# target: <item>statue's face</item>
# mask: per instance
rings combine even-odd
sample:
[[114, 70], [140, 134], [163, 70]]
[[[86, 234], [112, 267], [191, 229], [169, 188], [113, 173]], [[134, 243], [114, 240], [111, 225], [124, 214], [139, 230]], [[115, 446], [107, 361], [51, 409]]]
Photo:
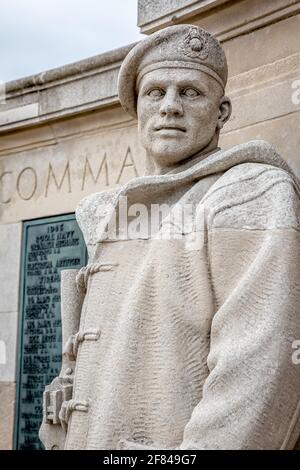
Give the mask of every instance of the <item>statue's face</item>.
[[212, 140], [220, 127], [220, 122], [226, 120], [222, 114], [222, 105], [223, 91], [220, 85], [211, 77], [202, 71], [182, 68], [178, 69], [166, 68], [152, 71], [144, 75], [139, 86], [137, 108], [139, 131], [142, 143], [147, 152], [159, 166], [171, 166], [205, 149]]

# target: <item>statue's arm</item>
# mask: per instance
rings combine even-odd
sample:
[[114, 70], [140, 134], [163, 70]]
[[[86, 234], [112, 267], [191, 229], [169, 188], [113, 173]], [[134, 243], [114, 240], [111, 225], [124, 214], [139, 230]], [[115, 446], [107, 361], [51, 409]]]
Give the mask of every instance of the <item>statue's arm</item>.
[[[209, 233], [209, 251], [212, 286], [215, 294], [216, 310], [211, 326], [210, 350], [207, 360], [209, 373], [204, 385], [202, 399], [195, 408], [184, 430], [183, 441], [179, 449], [292, 449], [300, 434], [300, 364], [295, 363], [295, 341], [300, 340], [300, 238], [299, 223], [300, 213], [299, 194], [292, 181], [280, 176], [277, 183], [262, 191], [257, 198], [220, 212], [216, 215]], [[237, 226], [242, 217], [247, 222], [240, 231]]]

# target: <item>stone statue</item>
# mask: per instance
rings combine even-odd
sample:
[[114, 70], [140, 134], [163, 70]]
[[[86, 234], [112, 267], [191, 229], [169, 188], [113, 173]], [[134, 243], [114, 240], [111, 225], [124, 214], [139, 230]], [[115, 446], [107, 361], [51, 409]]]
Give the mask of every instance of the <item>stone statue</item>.
[[299, 183], [286, 163], [269, 144], [263, 141], [253, 141], [225, 150], [218, 148], [219, 132], [231, 115], [230, 99], [224, 95], [228, 69], [224, 52], [216, 39], [200, 27], [189, 25], [170, 26], [153, 34], [135, 46], [124, 60], [119, 74], [119, 97], [124, 109], [138, 120], [139, 134], [147, 155], [147, 175], [133, 179], [123, 186], [94, 194], [80, 202], [76, 215], [89, 251], [89, 263], [76, 275], [78, 294], [74, 290], [74, 273], [68, 273], [62, 285], [64, 337], [70, 336], [65, 348], [62, 374], [44, 392], [44, 419], [40, 435], [47, 448], [84, 449], [293, 449], [300, 434], [300, 369], [293, 359], [295, 341], [300, 339], [300, 226]]

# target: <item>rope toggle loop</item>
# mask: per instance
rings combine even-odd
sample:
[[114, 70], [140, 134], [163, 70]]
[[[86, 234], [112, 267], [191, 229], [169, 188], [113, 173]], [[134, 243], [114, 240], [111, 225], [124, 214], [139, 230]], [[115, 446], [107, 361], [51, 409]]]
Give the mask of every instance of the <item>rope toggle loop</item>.
[[76, 277], [76, 281], [77, 289], [80, 293], [85, 294], [87, 289], [87, 285], [89, 276], [98, 272], [103, 271], [109, 271], [113, 270], [117, 265], [118, 267], [118, 263], [102, 262], [104, 263], [91, 263], [81, 268]]

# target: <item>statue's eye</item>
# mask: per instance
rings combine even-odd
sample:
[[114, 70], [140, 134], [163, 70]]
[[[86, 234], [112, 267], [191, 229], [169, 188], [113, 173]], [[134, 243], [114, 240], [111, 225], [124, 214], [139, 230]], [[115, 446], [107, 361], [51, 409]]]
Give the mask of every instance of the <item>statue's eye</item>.
[[164, 96], [164, 91], [162, 89], [158, 88], [154, 88], [152, 89], [146, 94], [152, 98], [159, 98], [163, 96]]
[[182, 90], [181, 94], [190, 98], [193, 98], [200, 95], [200, 92], [193, 88], [186, 88]]

